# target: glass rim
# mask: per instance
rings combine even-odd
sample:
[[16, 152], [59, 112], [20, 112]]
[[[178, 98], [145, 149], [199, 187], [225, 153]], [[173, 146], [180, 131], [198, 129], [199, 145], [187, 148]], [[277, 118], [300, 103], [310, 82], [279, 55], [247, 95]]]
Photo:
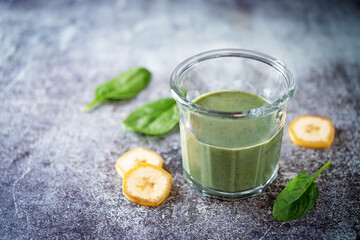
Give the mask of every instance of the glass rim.
[[[286, 65], [279, 60], [268, 55], [255, 51], [243, 49], [232, 49], [216, 49], [200, 53], [185, 60], [178, 65], [173, 72], [170, 78], [170, 87], [172, 95], [176, 102], [191, 109], [193, 111], [199, 113], [219, 117], [232, 118], [259, 117], [273, 112], [279, 109], [291, 99], [294, 93], [296, 87], [294, 76], [286, 66]], [[282, 75], [286, 82], [287, 86], [287, 92], [278, 98], [272, 103], [269, 103], [258, 108], [251, 109], [247, 111], [235, 112], [231, 112], [215, 110], [203, 107], [185, 98], [186, 97], [180, 88], [178, 83], [181, 76], [188, 70], [200, 63], [208, 60], [223, 57], [235, 57], [254, 60], [268, 65], [278, 71]]]

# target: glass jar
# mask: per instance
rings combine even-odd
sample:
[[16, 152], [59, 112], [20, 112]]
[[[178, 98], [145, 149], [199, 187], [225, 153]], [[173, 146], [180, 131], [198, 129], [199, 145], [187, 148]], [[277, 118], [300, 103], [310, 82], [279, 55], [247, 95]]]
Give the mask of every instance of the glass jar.
[[[177, 66], [171, 77], [170, 84], [172, 94], [178, 105], [180, 112], [180, 125], [182, 160], [184, 177], [187, 182], [201, 192], [205, 196], [230, 200], [257, 195], [276, 178], [277, 174], [285, 116], [286, 104], [293, 95], [295, 88], [295, 82], [293, 76], [284, 64], [278, 60], [267, 55], [253, 51], [238, 49], [220, 49], [206, 52], [196, 55], [186, 60]], [[263, 99], [266, 103], [260, 107], [238, 112], [216, 110], [202, 106], [195, 102], [209, 95], [238, 90], [243, 94]]]

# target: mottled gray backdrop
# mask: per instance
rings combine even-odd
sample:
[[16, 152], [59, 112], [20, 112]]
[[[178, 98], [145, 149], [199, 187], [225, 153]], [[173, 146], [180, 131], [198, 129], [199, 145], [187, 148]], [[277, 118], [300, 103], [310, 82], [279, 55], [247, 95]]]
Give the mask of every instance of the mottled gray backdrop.
[[[19, 1], [3, 1], [0, 7], [0, 239], [202, 239], [360, 239], [360, 142], [360, 6], [359, 1], [199, 1], [127, 0], [83, 1]], [[163, 137], [149, 137], [125, 131], [120, 124], [131, 111], [149, 101], [169, 96], [168, 80], [172, 71], [179, 62], [190, 56], [205, 50], [230, 47], [257, 50], [281, 59], [293, 71], [297, 81], [296, 93], [288, 108], [286, 126], [300, 114], [316, 114], [331, 117], [336, 127], [336, 135], [332, 147], [324, 150], [305, 149], [292, 144], [285, 130], [278, 178], [261, 196], [236, 202], [228, 202], [203, 198], [183, 181], [182, 174], [179, 135], [177, 130]], [[173, 175], [173, 188], [167, 200], [157, 208], [139, 206], [130, 202], [123, 196], [121, 182], [114, 168], [117, 158], [125, 152], [139, 146], [149, 148], [159, 152], [165, 160], [165, 169]], [[274, 220], [271, 213], [273, 201], [289, 180], [302, 171], [312, 174], [329, 159], [334, 164], [321, 174], [317, 181], [321, 193], [314, 208], [300, 220], [283, 223]], [[112, 103], [106, 103], [89, 113], [82, 112], [82, 107], [92, 100], [94, 87], [132, 66], [146, 66], [154, 74], [150, 85], [134, 99]]]

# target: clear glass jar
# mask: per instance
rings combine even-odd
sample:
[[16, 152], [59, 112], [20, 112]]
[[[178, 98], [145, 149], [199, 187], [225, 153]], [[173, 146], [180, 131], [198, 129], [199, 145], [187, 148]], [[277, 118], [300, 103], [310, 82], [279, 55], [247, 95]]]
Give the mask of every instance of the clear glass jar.
[[[182, 161], [185, 180], [192, 186], [199, 190], [204, 196], [230, 200], [257, 195], [276, 178], [285, 118], [286, 104], [293, 95], [295, 88], [295, 82], [293, 76], [284, 64], [278, 60], [267, 55], [253, 51], [238, 49], [220, 49], [202, 53], [192, 57], [179, 64], [172, 74], [170, 82], [171, 92], [178, 105], [180, 112], [180, 126], [182, 157]], [[198, 105], [194, 101], [208, 94], [221, 91], [240, 91], [257, 95], [266, 101], [266, 104], [260, 107], [240, 112], [228, 112], [220, 110], [215, 110]]]

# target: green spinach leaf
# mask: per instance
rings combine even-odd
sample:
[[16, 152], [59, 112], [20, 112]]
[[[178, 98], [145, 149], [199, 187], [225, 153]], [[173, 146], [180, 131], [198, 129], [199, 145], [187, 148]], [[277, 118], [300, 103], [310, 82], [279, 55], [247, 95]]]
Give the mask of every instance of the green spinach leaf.
[[174, 99], [170, 98], [164, 98], [148, 103], [143, 106], [138, 108], [129, 115], [123, 122], [126, 128], [132, 131], [149, 135], [162, 135], [170, 131], [178, 124], [179, 120], [179, 112]]
[[84, 110], [86, 110], [98, 103], [105, 100], [119, 100], [133, 98], [147, 86], [149, 82], [151, 77], [151, 73], [147, 69], [143, 68], [133, 68], [123, 73], [96, 88], [95, 93], [95, 99], [90, 103], [85, 106]]
[[318, 188], [314, 181], [319, 174], [327, 167], [332, 163], [329, 161], [320, 168], [314, 176], [311, 176], [305, 172], [301, 172], [298, 176], [291, 180], [278, 196], [275, 201], [273, 207], [273, 217], [279, 221], [290, 221], [298, 219], [305, 215], [309, 211], [310, 211], [315, 204], [318, 197]]

